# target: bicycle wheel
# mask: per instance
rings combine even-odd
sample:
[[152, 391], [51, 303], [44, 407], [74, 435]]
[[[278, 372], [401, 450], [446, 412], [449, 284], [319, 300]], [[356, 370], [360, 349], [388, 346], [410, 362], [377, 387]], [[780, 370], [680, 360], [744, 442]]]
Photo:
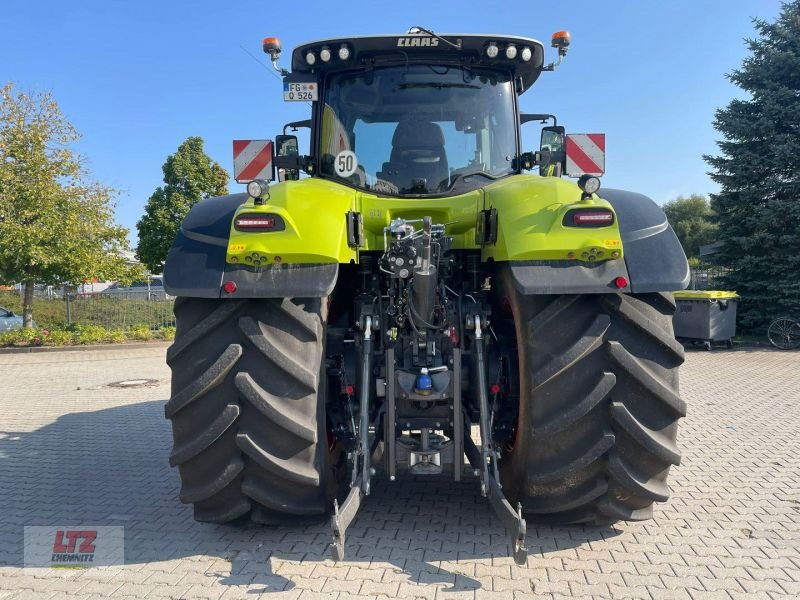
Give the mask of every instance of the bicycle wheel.
[[777, 348], [784, 350], [794, 349], [800, 346], [800, 323], [790, 318], [782, 317], [773, 321], [769, 326], [767, 334], [771, 344]]

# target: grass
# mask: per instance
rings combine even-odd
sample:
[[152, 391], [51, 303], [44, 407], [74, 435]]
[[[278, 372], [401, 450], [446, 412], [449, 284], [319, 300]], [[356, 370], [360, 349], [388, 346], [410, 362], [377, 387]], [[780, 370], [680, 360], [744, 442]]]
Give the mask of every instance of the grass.
[[[64, 299], [52, 299], [34, 298], [33, 307], [33, 318], [40, 326], [47, 327], [52, 327], [66, 322], [66, 305]], [[22, 315], [22, 299], [20, 294], [5, 291], [0, 293], [0, 306], [12, 311], [18, 315]]]

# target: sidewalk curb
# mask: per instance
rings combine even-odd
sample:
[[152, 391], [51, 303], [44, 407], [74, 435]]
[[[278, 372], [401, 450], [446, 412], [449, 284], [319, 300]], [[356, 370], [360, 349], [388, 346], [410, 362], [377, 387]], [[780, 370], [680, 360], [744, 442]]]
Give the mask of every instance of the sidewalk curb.
[[[732, 348], [728, 348], [723, 345], [713, 345], [714, 350], [724, 350], [751, 349], [756, 348], [778, 350], [777, 348], [773, 347], [771, 343], [763, 341], [751, 340], [735, 340]], [[702, 342], [693, 343], [690, 341], [686, 341], [678, 340], [686, 350], [702, 350]]]
[[767, 341], [745, 340], [741, 341], [734, 341], [734, 345], [737, 345], [745, 347], [764, 347], [771, 348], [773, 347], [771, 343]]
[[43, 352], [95, 351], [99, 350], [108, 351], [126, 350], [163, 347], [165, 349], [170, 346], [173, 342], [156, 341], [151, 342], [143, 342], [114, 344], [110, 343], [106, 344], [97, 344], [62, 346], [42, 346], [11, 348], [0, 348], [0, 354], [36, 353]]

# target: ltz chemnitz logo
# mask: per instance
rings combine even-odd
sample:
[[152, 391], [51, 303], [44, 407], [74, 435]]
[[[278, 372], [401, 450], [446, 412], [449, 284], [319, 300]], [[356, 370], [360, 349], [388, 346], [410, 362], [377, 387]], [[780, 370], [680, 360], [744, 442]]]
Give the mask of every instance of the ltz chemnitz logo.
[[24, 567], [29, 568], [88, 568], [124, 564], [124, 528], [120, 526], [101, 526], [90, 524], [73, 524], [66, 526], [62, 525], [42, 526], [24, 526]]
[[52, 552], [51, 562], [55, 564], [82, 563], [93, 563], [96, 549], [94, 543], [97, 538], [97, 530], [57, 530], [55, 536]]

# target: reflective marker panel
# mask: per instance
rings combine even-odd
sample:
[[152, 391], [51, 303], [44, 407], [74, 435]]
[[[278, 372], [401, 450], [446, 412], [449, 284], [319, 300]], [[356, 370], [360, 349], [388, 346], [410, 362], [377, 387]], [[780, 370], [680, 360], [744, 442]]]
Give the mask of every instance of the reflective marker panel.
[[589, 134], [567, 134], [565, 146], [566, 156], [566, 173], [568, 177], [579, 177], [585, 174], [599, 176], [605, 172], [605, 134], [597, 133]]

